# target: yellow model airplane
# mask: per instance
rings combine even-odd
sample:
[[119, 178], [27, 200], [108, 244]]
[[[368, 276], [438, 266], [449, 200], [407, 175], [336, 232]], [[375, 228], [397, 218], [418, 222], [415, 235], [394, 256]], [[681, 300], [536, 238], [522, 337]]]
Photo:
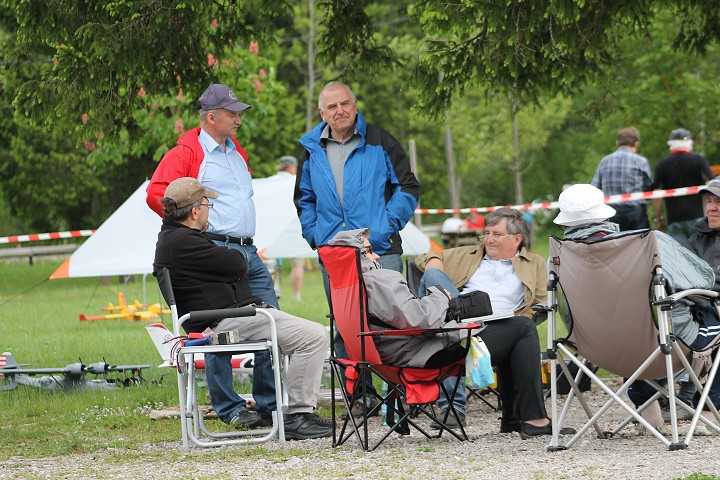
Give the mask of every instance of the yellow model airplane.
[[88, 320], [90, 321], [112, 319], [139, 320], [143, 320], [156, 322], [160, 320], [160, 314], [170, 314], [170, 309], [165, 309], [158, 303], [147, 306], [135, 300], [132, 304], [128, 305], [125, 299], [123, 292], [118, 292], [118, 305], [108, 304], [108, 307], [103, 307], [102, 310], [113, 312], [105, 315], [89, 316], [81, 313], [78, 318], [82, 321]]

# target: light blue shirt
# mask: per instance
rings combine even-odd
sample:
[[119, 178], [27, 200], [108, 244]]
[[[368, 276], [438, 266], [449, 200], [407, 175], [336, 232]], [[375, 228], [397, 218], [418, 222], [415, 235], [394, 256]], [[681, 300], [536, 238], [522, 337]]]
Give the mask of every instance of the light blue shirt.
[[214, 206], [209, 213], [208, 232], [236, 237], [251, 237], [255, 236], [256, 220], [256, 213], [253, 198], [252, 179], [246, 163], [231, 140], [226, 140], [225, 150], [204, 130], [200, 130], [199, 141], [205, 154], [199, 170], [198, 179], [206, 188], [216, 191], [220, 197], [211, 200]]
[[515, 272], [511, 260], [494, 260], [485, 255], [478, 268], [463, 288], [462, 293], [479, 290], [485, 292], [489, 295], [492, 307], [494, 313], [512, 312], [522, 305], [524, 300], [524, 288], [522, 282]]

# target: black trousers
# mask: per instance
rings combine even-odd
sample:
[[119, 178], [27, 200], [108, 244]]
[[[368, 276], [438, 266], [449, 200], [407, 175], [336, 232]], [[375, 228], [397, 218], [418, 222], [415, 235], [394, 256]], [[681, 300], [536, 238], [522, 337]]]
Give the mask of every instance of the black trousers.
[[541, 364], [539, 339], [536, 326], [528, 317], [517, 316], [511, 318], [487, 322], [486, 328], [479, 334], [490, 350], [491, 361], [496, 370], [504, 420], [511, 421], [520, 420], [524, 421], [542, 418], [547, 418], [541, 376]]

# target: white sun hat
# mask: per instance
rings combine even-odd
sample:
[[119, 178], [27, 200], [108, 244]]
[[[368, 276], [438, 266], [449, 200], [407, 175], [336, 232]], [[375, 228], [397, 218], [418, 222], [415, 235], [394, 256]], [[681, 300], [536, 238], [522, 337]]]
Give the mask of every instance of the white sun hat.
[[560, 212], [553, 221], [556, 224], [564, 226], [575, 226], [587, 223], [601, 222], [615, 215], [615, 209], [609, 206], [604, 203], [604, 195], [601, 190], [589, 184], [575, 184], [564, 190], [560, 195], [558, 200]]

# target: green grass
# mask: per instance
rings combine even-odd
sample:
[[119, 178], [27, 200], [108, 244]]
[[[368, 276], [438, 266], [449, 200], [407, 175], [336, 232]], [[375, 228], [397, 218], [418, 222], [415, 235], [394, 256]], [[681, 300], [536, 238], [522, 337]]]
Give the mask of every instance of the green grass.
[[[0, 461], [13, 456], [32, 457], [60, 455], [117, 447], [132, 448], [142, 443], [174, 441], [179, 440], [179, 425], [176, 420], [151, 421], [147, 414], [151, 409], [177, 405], [177, 386], [173, 369], [157, 369], [161, 359], [144, 327], [149, 322], [120, 320], [79, 321], [79, 313], [102, 315], [100, 308], [111, 302], [117, 305], [117, 293], [125, 288], [116, 277], [107, 285], [103, 285], [98, 278], [54, 280], [46, 280], [58, 265], [60, 261], [38, 260], [32, 267], [26, 262], [0, 262], [0, 328], [4, 333], [0, 346], [0, 352], [10, 351], [19, 363], [30, 363], [34, 368], [61, 367], [80, 360], [87, 365], [104, 359], [111, 364], [149, 364], [153, 367], [144, 371], [145, 383], [139, 386], [108, 391], [51, 392], [24, 386], [11, 391], [0, 391], [0, 424], [4, 447], [0, 453]], [[292, 298], [287, 270], [280, 282], [284, 296], [280, 300], [283, 309], [299, 316], [327, 324], [327, 306], [318, 269], [306, 273], [303, 291], [303, 300], [299, 302]], [[124, 289], [127, 301], [142, 300], [142, 279], [139, 275]], [[160, 301], [154, 277], [147, 278], [147, 304]], [[164, 322], [170, 328], [171, 319], [167, 315]]]

